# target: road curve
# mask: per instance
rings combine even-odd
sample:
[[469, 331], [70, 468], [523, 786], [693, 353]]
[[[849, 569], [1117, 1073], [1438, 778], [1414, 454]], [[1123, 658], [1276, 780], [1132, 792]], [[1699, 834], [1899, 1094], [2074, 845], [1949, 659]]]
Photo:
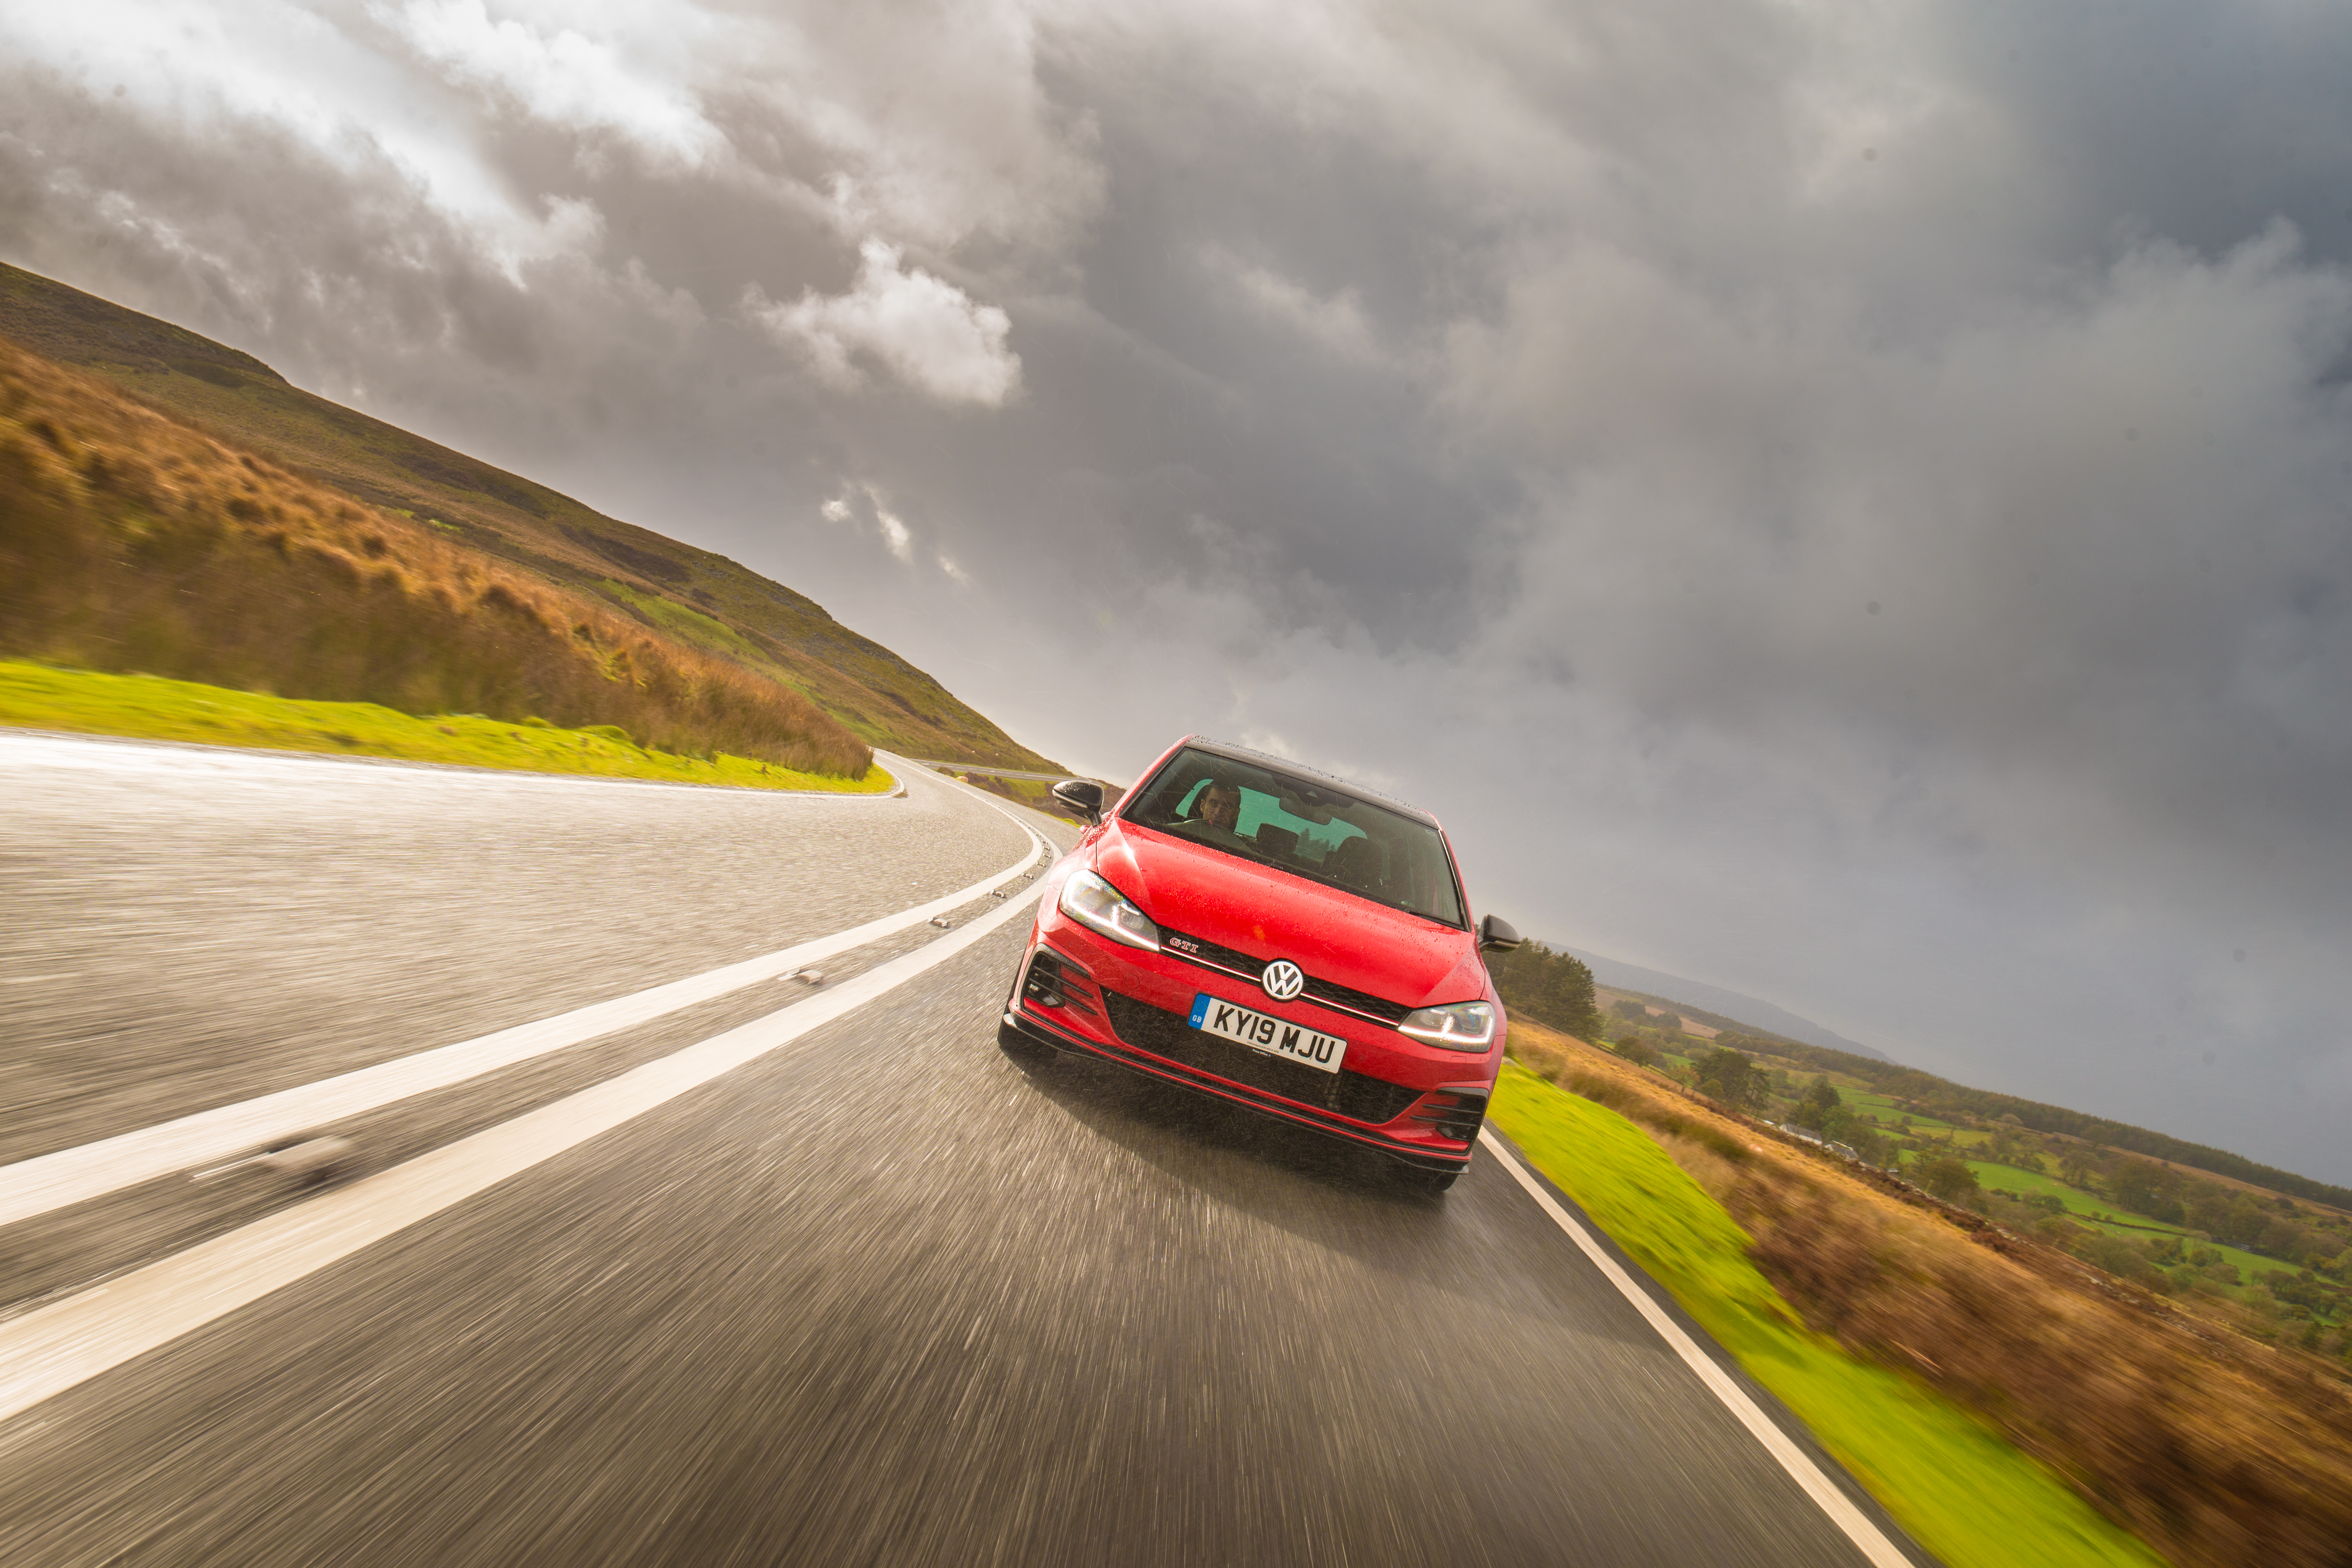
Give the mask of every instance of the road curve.
[[[1857, 1563], [1859, 1552], [1505, 1172], [1484, 1159], [1442, 1203], [1390, 1194], [1361, 1157], [1082, 1062], [1021, 1069], [995, 1049], [993, 1023], [1025, 915], [855, 1009], [0, 1424], [0, 1563]], [[1024, 829], [972, 791], [916, 775], [905, 801], [850, 803], [331, 763], [0, 742], [0, 896], [5, 1102], [36, 1110], [0, 1158], [20, 1158], [504, 1026], [782, 947], [971, 884], [1017, 858]], [[344, 1129], [376, 1174], [788, 1007], [807, 993], [782, 982], [730, 996]], [[0, 1232], [17, 1300], [77, 1301], [89, 1283], [366, 1184], [327, 1193], [248, 1186], [143, 1226], [186, 1182]], [[928, 927], [851, 955], [827, 979], [873, 973], [942, 934]]]

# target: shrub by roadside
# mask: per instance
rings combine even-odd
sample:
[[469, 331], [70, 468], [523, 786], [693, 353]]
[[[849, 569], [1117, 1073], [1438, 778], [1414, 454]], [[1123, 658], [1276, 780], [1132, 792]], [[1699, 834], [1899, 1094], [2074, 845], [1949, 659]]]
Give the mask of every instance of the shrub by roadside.
[[1754, 1263], [1811, 1326], [1866, 1362], [1902, 1372], [1949, 1397], [2063, 1476], [2099, 1509], [2182, 1565], [2352, 1563], [2352, 1398], [2320, 1364], [2225, 1333], [2076, 1260], [1826, 1155], [1776, 1138], [1582, 1042], [1514, 1020], [1514, 1053], [1564, 1088], [1619, 1110], [1642, 1127], [1751, 1235]]

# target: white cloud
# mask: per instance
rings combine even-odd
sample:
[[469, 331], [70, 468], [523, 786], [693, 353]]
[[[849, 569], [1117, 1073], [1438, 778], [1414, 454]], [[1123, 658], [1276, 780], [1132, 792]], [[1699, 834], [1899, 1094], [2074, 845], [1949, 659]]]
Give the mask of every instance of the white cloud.
[[960, 586], [969, 586], [971, 581], [968, 573], [952, 558], [943, 552], [936, 557], [937, 563], [942, 572]]
[[1246, 297], [1258, 310], [1343, 359], [1371, 362], [1381, 355], [1357, 289], [1345, 288], [1328, 297], [1315, 294], [1290, 279], [1263, 267], [1242, 264], [1226, 258], [1217, 258]]
[[877, 525], [889, 552], [902, 563], [912, 564], [911, 532], [902, 520], [880, 505], [877, 501], [874, 509]]
[[[566, 129], [610, 131], [664, 162], [689, 167], [706, 163], [726, 150], [726, 139], [704, 115], [693, 91], [680, 81], [661, 79], [643, 69], [654, 42], [642, 28], [625, 50], [613, 40], [592, 39], [570, 26], [545, 31], [514, 16], [493, 19], [482, 0], [411, 0], [404, 6], [374, 5], [373, 14], [457, 82], [496, 89], [532, 118]], [[692, 18], [673, 14], [665, 22], [672, 29]]]
[[[889, 552], [901, 563], [912, 565], [914, 550], [912, 531], [903, 520], [887, 508], [882, 492], [872, 486], [854, 483], [839, 494], [824, 501], [819, 510], [823, 517], [835, 524], [854, 524], [861, 510], [869, 518], [874, 531]], [[944, 556], [940, 558], [943, 566], [949, 565]]]
[[774, 303], [755, 288], [746, 293], [744, 309], [775, 341], [803, 354], [823, 378], [838, 386], [854, 387], [865, 383], [860, 361], [877, 362], [897, 378], [940, 401], [1000, 406], [1019, 388], [1021, 360], [1006, 346], [1010, 320], [1002, 309], [978, 304], [961, 290], [922, 269], [902, 270], [899, 248], [871, 238], [861, 247], [862, 268], [851, 290], [839, 296], [824, 297], [811, 289], [792, 304]]

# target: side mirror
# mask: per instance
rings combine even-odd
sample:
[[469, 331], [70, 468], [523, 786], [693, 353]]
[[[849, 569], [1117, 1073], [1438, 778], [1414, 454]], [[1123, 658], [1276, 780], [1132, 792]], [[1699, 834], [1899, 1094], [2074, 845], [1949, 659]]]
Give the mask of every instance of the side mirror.
[[1509, 923], [1490, 913], [1479, 923], [1478, 951], [1510, 951], [1521, 945], [1523, 938]]
[[1103, 805], [1103, 790], [1100, 784], [1090, 780], [1066, 779], [1054, 784], [1050, 793], [1055, 801], [1077, 814], [1090, 826], [1101, 822]]

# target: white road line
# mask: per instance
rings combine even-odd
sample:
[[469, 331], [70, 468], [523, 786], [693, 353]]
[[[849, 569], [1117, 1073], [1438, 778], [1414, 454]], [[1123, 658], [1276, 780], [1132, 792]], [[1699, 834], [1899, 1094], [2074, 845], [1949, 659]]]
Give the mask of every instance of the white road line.
[[0, 1167], [0, 1226], [12, 1223], [191, 1167], [247, 1152], [257, 1146], [613, 1033], [777, 976], [924, 922], [982, 896], [1031, 868], [1051, 847], [1015, 818], [1032, 842], [1028, 854], [1003, 871], [940, 899], [793, 947], [528, 1024]]
[[121, 774], [201, 772], [271, 783], [292, 768], [377, 769], [393, 779], [442, 784], [567, 788], [574, 785], [616, 789], [721, 789], [806, 802], [877, 802], [904, 796], [904, 774], [893, 773], [898, 787], [887, 792], [767, 789], [601, 774], [551, 773], [362, 754], [286, 751], [196, 742], [152, 742], [100, 734], [9, 729], [0, 731], [0, 765], [28, 764], [50, 771], [68, 769]]
[[0, 1327], [0, 1421], [205, 1325], [806, 1035], [960, 953], [1024, 911], [1039, 889], [1035, 885], [953, 932], [830, 990], [359, 1182], [260, 1220]]
[[1875, 1568], [1915, 1568], [1912, 1560], [1896, 1547], [1719, 1366], [1539, 1184], [1487, 1128], [1481, 1128], [1481, 1142], [1646, 1321]]

